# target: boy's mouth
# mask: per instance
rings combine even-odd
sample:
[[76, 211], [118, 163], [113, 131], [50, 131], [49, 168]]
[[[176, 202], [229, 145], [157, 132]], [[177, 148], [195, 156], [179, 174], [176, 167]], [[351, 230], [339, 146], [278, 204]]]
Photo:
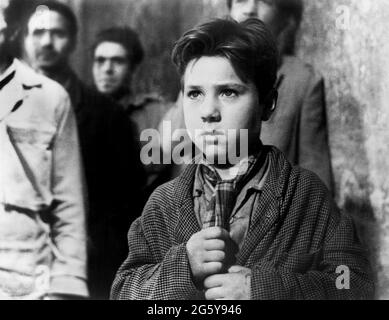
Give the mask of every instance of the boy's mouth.
[[202, 136], [206, 136], [204, 137], [211, 136], [213, 137], [218, 136], [224, 136], [225, 134], [223, 130], [219, 130], [213, 129], [215, 130], [204, 130], [201, 135]]

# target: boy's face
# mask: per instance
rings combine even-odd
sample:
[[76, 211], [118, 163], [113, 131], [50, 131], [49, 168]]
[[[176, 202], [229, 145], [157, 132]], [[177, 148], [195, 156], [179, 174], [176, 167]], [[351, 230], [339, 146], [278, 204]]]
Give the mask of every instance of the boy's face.
[[274, 1], [275, 0], [232, 0], [230, 12], [230, 16], [238, 22], [242, 22], [250, 18], [257, 18], [263, 21], [272, 32], [277, 36], [285, 23], [281, 14]]
[[94, 82], [98, 91], [104, 94], [113, 94], [123, 87], [128, 87], [130, 79], [130, 64], [127, 51], [121, 44], [112, 42], [101, 42], [96, 48], [94, 54], [93, 70]]
[[[192, 140], [208, 159], [229, 159], [227, 150], [237, 150], [241, 133], [239, 129], [248, 129], [248, 147], [258, 144], [261, 127], [261, 121], [263, 108], [260, 104], [257, 89], [252, 82], [244, 83], [237, 75], [228, 59], [216, 56], [212, 57], [204, 56], [197, 60], [192, 60], [188, 65], [184, 75], [183, 104], [186, 127]], [[227, 164], [219, 161], [219, 165]], [[241, 150], [244, 155], [246, 150]]]
[[25, 49], [29, 60], [37, 69], [55, 68], [67, 63], [68, 58], [73, 49], [73, 40], [69, 33], [66, 19], [58, 12], [51, 10], [42, 8], [37, 10], [31, 17], [28, 24], [28, 31], [25, 37]]

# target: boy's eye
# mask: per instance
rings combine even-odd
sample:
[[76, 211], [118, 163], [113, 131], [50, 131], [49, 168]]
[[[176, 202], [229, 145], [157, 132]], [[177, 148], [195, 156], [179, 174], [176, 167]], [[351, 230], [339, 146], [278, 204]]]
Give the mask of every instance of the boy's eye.
[[189, 91], [187, 94], [187, 96], [191, 99], [196, 99], [200, 97], [201, 93], [200, 91], [196, 90], [191, 90], [193, 91]]
[[224, 96], [228, 98], [236, 97], [239, 94], [234, 90], [230, 89], [226, 89], [221, 92], [222, 96]]

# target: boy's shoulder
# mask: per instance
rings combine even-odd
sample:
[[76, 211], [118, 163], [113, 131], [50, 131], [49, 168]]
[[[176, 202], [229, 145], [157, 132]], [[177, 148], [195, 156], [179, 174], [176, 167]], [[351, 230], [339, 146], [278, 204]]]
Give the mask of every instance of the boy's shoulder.
[[173, 196], [176, 183], [176, 182], [178, 178], [174, 178], [176, 179], [167, 182], [159, 186], [154, 190], [149, 199], [151, 202], [159, 204], [160, 203], [161, 205], [166, 204], [172, 200], [173, 200]]
[[271, 146], [269, 150], [269, 155], [271, 163], [271, 172], [268, 177], [271, 181], [273, 188], [277, 188], [278, 193], [284, 197], [290, 197], [290, 198], [321, 195], [326, 197], [330, 197], [330, 192], [323, 182], [316, 174], [311, 171], [290, 163], [282, 152], [275, 147]]
[[149, 198], [148, 205], [153, 207], [157, 207], [162, 210], [177, 210], [185, 204], [185, 202], [187, 206], [187, 200], [191, 197], [192, 193], [193, 184], [196, 165], [188, 165], [182, 173], [176, 178], [157, 187]]

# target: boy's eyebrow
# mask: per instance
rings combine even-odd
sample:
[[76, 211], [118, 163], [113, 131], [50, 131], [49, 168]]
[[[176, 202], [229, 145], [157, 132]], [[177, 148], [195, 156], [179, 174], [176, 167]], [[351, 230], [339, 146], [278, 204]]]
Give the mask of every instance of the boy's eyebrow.
[[202, 86], [198, 85], [185, 85], [185, 88], [192, 90], [198, 90], [202, 89]]
[[[213, 85], [215, 87], [218, 89], [223, 89], [227, 88], [241, 90], [247, 89], [248, 86], [245, 84], [236, 83], [232, 83], [226, 82], [228, 83], [221, 83]], [[203, 88], [203, 86], [195, 84], [189, 84], [187, 85], [184, 86], [188, 89], [195, 90], [197, 90]]]
[[217, 84], [216, 87], [220, 89], [224, 89], [226, 88], [239, 90], [243, 90], [248, 88], [249, 87], [245, 84], [235, 83], [220, 83], [222, 84]]

